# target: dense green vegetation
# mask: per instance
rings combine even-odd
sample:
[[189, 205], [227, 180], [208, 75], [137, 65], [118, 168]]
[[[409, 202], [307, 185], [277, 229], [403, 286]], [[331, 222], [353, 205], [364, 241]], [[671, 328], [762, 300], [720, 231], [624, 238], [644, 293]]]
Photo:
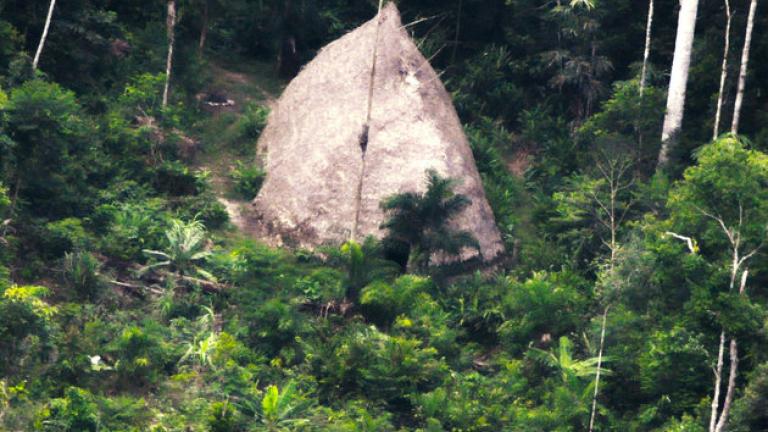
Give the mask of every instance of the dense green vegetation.
[[[269, 248], [240, 232], [225, 205], [254, 198], [266, 175], [254, 160], [255, 143], [265, 124], [269, 104], [289, 78], [324, 45], [375, 15], [377, 1], [178, 0], [170, 99], [164, 104], [168, 2], [159, 0], [62, 0], [57, 3], [37, 69], [32, 65], [50, 4], [48, 0], [0, 0], [0, 430], [17, 431], [542, 431], [709, 431], [713, 411], [729, 431], [768, 431], [768, 274], [763, 247], [768, 233], [768, 67], [768, 10], [757, 8], [739, 133], [712, 138], [726, 20], [722, 2], [700, 1], [683, 124], [669, 165], [656, 169], [677, 27], [677, 1], [657, 0], [647, 77], [641, 75], [648, 2], [632, 0], [401, 0], [397, 2], [422, 51], [440, 71], [464, 124], [508, 253], [497, 267], [472, 272], [457, 264], [435, 265], [434, 252], [452, 254], [477, 245], [469, 233], [452, 230], [446, 222], [468, 204], [465, 196], [453, 194], [453, 181], [428, 172], [430, 190], [393, 196], [381, 205], [389, 212], [388, 237], [313, 251]], [[721, 132], [729, 131], [750, 1], [730, 0], [733, 16]], [[204, 98], [236, 104], [212, 109]]]

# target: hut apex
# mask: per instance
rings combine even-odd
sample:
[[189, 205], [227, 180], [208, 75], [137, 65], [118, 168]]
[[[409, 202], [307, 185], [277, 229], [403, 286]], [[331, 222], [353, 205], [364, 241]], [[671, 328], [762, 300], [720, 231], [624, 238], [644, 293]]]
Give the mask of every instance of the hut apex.
[[478, 240], [483, 258], [489, 261], [504, 249], [491, 209], [486, 199], [472, 153], [449, 95], [437, 75], [404, 29], [396, 6], [389, 2], [375, 18], [323, 48], [288, 86], [273, 110], [258, 143], [258, 151], [267, 173], [266, 180], [249, 213], [250, 223], [255, 235], [271, 244], [310, 248], [329, 243], [339, 244], [351, 238], [359, 240], [369, 235], [380, 237], [386, 234], [379, 228], [385, 218], [379, 203], [391, 194], [426, 190], [426, 170], [431, 169], [459, 181], [456, 192], [466, 195], [473, 203], [451, 222], [458, 228], [470, 231]]

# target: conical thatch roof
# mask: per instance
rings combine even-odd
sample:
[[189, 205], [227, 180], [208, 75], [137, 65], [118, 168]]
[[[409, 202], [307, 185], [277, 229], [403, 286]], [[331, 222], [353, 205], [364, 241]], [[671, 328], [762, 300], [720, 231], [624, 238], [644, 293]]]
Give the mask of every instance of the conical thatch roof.
[[[455, 226], [471, 231], [479, 241], [485, 259], [494, 258], [503, 248], [492, 212], [486, 200], [472, 154], [449, 95], [436, 74], [405, 31], [396, 7], [390, 2], [377, 17], [325, 47], [288, 86], [272, 113], [258, 144], [267, 172], [267, 177], [258, 197], [254, 200], [253, 224], [256, 234], [272, 243], [308, 247], [348, 240], [356, 228], [355, 237], [360, 239], [368, 235], [380, 237], [385, 234], [379, 228], [385, 217], [379, 205], [382, 200], [395, 193], [424, 190], [426, 185], [425, 170], [432, 168], [461, 182], [456, 190], [472, 199], [472, 205], [454, 220]], [[376, 61], [367, 145], [363, 159], [361, 139], [368, 116], [368, 104], [375, 44]]]

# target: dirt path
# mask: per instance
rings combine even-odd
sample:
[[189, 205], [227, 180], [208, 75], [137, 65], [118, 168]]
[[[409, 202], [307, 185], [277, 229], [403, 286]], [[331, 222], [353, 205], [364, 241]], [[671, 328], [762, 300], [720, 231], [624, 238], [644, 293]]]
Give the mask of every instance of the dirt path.
[[[226, 69], [222, 65], [212, 64], [211, 71], [214, 77], [211, 87], [221, 90], [225, 90], [232, 98], [235, 102], [235, 113], [249, 102], [256, 101], [272, 109], [276, 102], [280, 84], [275, 82], [276, 78], [271, 76], [264, 77], [260, 76], [255, 76], [247, 70], [243, 71], [237, 71]], [[259, 73], [264, 73], [263, 68], [257, 69]], [[251, 67], [251, 71], [257, 68]], [[263, 84], [258, 82], [263, 80]]]
[[[212, 190], [229, 215], [230, 223], [241, 232], [248, 232], [248, 220], [244, 215], [251, 203], [239, 197], [234, 191], [234, 185], [229, 175], [237, 160], [248, 161], [249, 157], [238, 154], [237, 150], [218, 141], [235, 127], [246, 106], [251, 103], [256, 103], [272, 109], [283, 84], [277, 79], [271, 66], [263, 63], [253, 62], [241, 62], [231, 65], [212, 62], [210, 67], [213, 78], [207, 92], [219, 92], [234, 101], [234, 105], [212, 109], [208, 107], [209, 117], [204, 121], [201, 131], [218, 131], [203, 139], [209, 140], [205, 144], [205, 154], [200, 157], [196, 167], [209, 171]], [[231, 123], [221, 126], [221, 113], [228, 113]], [[256, 141], [244, 145], [252, 146], [255, 151]]]

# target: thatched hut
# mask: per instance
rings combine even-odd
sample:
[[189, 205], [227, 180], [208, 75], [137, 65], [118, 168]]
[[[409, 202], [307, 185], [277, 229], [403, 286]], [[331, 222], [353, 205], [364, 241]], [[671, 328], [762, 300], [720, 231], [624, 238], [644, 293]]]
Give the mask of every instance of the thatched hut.
[[471, 231], [479, 241], [484, 259], [491, 259], [498, 255], [503, 246], [468, 143], [450, 97], [439, 78], [404, 29], [397, 8], [390, 2], [377, 17], [325, 47], [288, 86], [271, 114], [257, 146], [268, 175], [254, 204], [252, 222], [256, 235], [274, 244], [311, 247], [326, 243], [340, 243], [352, 237], [359, 239], [369, 235], [380, 237], [385, 234], [379, 228], [385, 216], [379, 206], [383, 199], [395, 193], [425, 190], [425, 171], [430, 168], [460, 181], [457, 191], [468, 196], [473, 203], [453, 221], [456, 226]]

